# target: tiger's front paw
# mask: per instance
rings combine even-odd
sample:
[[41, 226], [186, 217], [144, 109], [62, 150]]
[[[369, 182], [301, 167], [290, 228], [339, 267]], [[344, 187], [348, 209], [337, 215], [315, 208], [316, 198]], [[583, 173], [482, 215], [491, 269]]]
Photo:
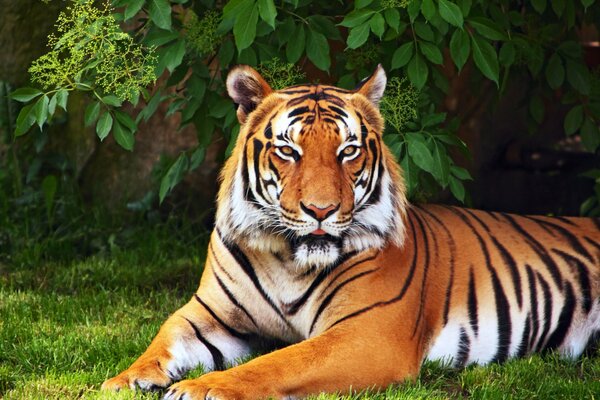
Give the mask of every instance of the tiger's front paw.
[[255, 392], [252, 388], [240, 382], [229, 379], [221, 372], [214, 372], [195, 379], [181, 381], [171, 386], [164, 396], [162, 400], [254, 400], [264, 397]]
[[149, 391], [167, 387], [172, 383], [172, 379], [168, 375], [163, 369], [159, 361], [154, 361], [137, 365], [135, 364], [115, 377], [107, 380], [102, 384], [101, 390], [109, 390], [118, 391], [125, 388], [128, 388], [133, 390], [138, 389]]

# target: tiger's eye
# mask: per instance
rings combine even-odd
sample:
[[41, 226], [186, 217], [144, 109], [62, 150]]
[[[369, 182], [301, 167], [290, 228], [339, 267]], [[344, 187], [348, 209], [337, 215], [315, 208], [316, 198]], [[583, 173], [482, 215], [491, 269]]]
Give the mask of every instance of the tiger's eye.
[[294, 150], [292, 147], [288, 146], [283, 146], [278, 149], [280, 150], [282, 154], [289, 156], [293, 155], [294, 151]]
[[342, 150], [342, 154], [345, 156], [351, 156], [355, 154], [359, 149], [357, 146], [347, 146]]

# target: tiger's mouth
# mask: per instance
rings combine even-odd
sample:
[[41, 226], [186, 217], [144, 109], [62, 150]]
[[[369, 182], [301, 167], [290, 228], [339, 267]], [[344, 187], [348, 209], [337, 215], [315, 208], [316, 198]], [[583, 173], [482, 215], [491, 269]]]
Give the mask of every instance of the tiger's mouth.
[[337, 237], [329, 234], [309, 234], [301, 236], [295, 236], [290, 239], [290, 244], [293, 255], [297, 264], [308, 266], [327, 266], [332, 264], [338, 259], [342, 252], [343, 241], [341, 237]]

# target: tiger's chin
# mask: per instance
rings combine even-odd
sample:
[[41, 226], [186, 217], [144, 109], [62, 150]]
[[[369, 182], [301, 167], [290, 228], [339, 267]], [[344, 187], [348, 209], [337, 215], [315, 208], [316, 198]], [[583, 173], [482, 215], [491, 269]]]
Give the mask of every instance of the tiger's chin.
[[342, 254], [342, 242], [341, 238], [329, 235], [306, 235], [292, 239], [290, 244], [292, 249], [294, 261], [299, 268], [304, 269], [306, 268], [319, 269], [325, 268], [333, 264], [339, 259]]

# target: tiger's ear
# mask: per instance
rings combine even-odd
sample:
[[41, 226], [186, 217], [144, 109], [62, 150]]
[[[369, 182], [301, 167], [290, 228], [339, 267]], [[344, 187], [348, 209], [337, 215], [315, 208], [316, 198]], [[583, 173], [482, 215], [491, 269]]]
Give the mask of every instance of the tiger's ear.
[[356, 92], [361, 94], [369, 100], [377, 107], [378, 107], [380, 101], [383, 96], [387, 82], [387, 78], [384, 69], [379, 63], [374, 73], [369, 77], [364, 79], [359, 85], [356, 90]]
[[242, 124], [246, 121], [247, 117], [258, 105], [265, 97], [273, 91], [269, 85], [256, 70], [246, 65], [238, 65], [229, 72], [226, 82], [227, 91], [229, 95], [238, 106], [237, 111], [238, 120]]

